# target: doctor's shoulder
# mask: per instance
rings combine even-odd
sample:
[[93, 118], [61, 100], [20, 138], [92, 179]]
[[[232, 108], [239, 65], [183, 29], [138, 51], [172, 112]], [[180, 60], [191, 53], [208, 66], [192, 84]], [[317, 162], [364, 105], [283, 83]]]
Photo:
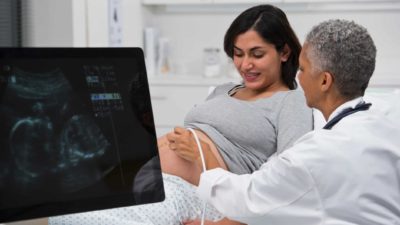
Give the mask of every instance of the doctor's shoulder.
[[318, 159], [324, 158], [327, 160], [335, 158], [345, 158], [355, 154], [361, 153], [370, 146], [375, 146], [376, 144], [388, 142], [392, 143], [400, 144], [400, 128], [394, 124], [392, 124], [385, 118], [379, 118], [379, 115], [367, 111], [365, 112], [358, 112], [355, 115], [344, 118], [330, 130], [319, 128], [307, 133], [301, 137], [294, 143], [292, 147], [284, 151], [298, 158], [309, 160], [310, 155], [312, 155], [311, 159], [320, 158]]
[[301, 158], [307, 158], [309, 154], [315, 155], [316, 154], [324, 154], [330, 151], [333, 151], [339, 147], [346, 142], [346, 139], [350, 139], [352, 138], [340, 133], [331, 131], [333, 130], [317, 129], [309, 132], [300, 137], [297, 141], [295, 141], [293, 145], [282, 153], [289, 154]]
[[[339, 139], [347, 137], [339, 136], [339, 137], [330, 134], [329, 130], [318, 129], [310, 132], [301, 137], [293, 145], [293, 146], [282, 152], [278, 157], [287, 163], [294, 166], [300, 166], [303, 170], [308, 171], [307, 174], [317, 180], [331, 179], [331, 176], [336, 176], [340, 179], [344, 179], [348, 175], [344, 175], [343, 171], [350, 171], [353, 166], [354, 162], [350, 161], [349, 158], [355, 158], [350, 155], [358, 154], [354, 152], [349, 155], [349, 150], [347, 145], [347, 141], [342, 141]], [[329, 178], [325, 176], [329, 173]]]

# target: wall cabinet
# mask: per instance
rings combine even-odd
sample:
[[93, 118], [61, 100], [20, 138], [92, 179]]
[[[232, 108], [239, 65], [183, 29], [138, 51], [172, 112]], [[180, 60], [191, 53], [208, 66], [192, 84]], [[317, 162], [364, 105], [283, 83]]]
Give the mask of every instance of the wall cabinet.
[[197, 103], [204, 101], [207, 95], [207, 87], [201, 86], [185, 86], [169, 84], [170, 85], [163, 85], [151, 84], [150, 87], [152, 106], [154, 117], [156, 129], [157, 137], [161, 136], [170, 131], [176, 126], [183, 126], [183, 120], [187, 112]]
[[149, 80], [150, 92], [155, 123], [157, 136], [161, 136], [172, 130], [176, 126], [182, 126], [184, 118], [187, 113], [193, 106], [204, 101], [212, 88], [218, 85], [229, 82], [238, 82], [238, 80], [223, 78], [206, 79], [199, 77], [194, 78], [180, 77], [166, 77], [162, 78], [150, 78]]

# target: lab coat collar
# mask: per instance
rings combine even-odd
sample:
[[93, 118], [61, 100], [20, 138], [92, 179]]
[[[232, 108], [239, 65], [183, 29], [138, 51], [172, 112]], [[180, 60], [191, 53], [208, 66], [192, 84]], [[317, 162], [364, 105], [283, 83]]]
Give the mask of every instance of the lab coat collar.
[[344, 110], [348, 108], [355, 108], [355, 106], [359, 104], [359, 103], [363, 101], [363, 99], [362, 97], [358, 97], [354, 99], [346, 102], [341, 105], [334, 110], [329, 117], [327, 121], [328, 122]]

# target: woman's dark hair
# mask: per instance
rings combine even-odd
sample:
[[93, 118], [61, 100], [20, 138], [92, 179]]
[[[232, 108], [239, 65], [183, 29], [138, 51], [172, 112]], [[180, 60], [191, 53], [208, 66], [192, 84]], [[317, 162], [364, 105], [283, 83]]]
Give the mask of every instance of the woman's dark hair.
[[301, 50], [301, 46], [298, 39], [290, 25], [284, 12], [280, 9], [271, 5], [260, 5], [248, 9], [241, 13], [232, 23], [225, 34], [224, 43], [224, 50], [229, 57], [233, 59], [234, 42], [236, 41], [237, 36], [246, 32], [249, 30], [254, 30], [268, 43], [273, 44], [278, 52], [282, 52], [286, 43], [289, 48], [290, 48], [291, 52], [287, 61], [282, 63], [282, 73], [281, 75], [284, 82], [290, 89], [296, 89], [297, 85], [295, 78], [299, 64], [298, 60]]

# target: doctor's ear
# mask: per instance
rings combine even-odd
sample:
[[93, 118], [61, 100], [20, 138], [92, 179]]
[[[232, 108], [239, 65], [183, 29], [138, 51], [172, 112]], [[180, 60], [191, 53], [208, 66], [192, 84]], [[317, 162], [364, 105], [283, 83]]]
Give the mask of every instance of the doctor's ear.
[[328, 72], [322, 72], [321, 77], [322, 75], [321, 80], [321, 90], [324, 91], [324, 92], [329, 90], [332, 86], [334, 81], [334, 77], [332, 73]]
[[286, 44], [285, 44], [281, 52], [281, 60], [282, 62], [286, 62], [290, 56], [291, 52], [291, 51], [290, 47]]

